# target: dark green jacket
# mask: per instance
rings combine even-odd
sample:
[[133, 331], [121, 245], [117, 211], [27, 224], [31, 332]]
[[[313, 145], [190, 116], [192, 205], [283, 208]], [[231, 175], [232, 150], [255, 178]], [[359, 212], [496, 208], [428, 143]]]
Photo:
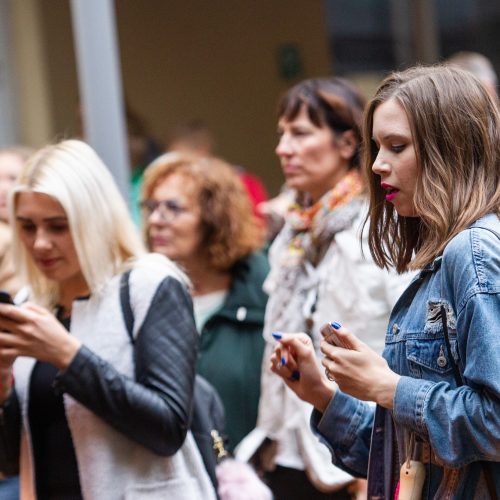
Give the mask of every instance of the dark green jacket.
[[226, 428], [229, 439], [229, 448], [233, 449], [245, 435], [255, 427], [260, 393], [260, 375], [264, 342], [262, 334], [267, 296], [261, 288], [269, 269], [267, 258], [259, 252], [239, 261], [232, 270], [232, 284], [223, 307], [207, 321], [202, 331], [199, 348], [198, 373], [207, 379], [217, 390], [224, 404], [226, 413]]

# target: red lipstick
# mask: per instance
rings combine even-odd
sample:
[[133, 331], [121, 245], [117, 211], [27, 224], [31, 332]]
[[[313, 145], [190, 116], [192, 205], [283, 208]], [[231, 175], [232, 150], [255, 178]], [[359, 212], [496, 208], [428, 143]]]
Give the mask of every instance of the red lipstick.
[[399, 191], [399, 189], [389, 184], [382, 182], [381, 185], [382, 189], [384, 189], [387, 193], [385, 197], [386, 201], [390, 202], [394, 200]]

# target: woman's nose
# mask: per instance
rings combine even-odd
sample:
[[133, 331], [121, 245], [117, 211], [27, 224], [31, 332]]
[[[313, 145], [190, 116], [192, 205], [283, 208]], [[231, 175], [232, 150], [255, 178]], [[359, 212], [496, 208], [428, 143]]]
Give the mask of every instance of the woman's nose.
[[387, 162], [387, 161], [383, 159], [379, 153], [375, 159], [372, 166], [372, 170], [375, 174], [380, 175], [388, 174], [390, 170], [390, 166]]
[[290, 155], [292, 151], [290, 140], [286, 135], [286, 134], [281, 135], [281, 136], [275, 149], [275, 153], [280, 157]]
[[45, 232], [41, 230], [37, 231], [34, 243], [34, 248], [40, 250], [50, 249], [52, 245], [52, 241], [51, 240]]
[[172, 214], [163, 209], [163, 208], [159, 206], [149, 214], [147, 221], [149, 225], [160, 226], [164, 226], [170, 224], [173, 218]]

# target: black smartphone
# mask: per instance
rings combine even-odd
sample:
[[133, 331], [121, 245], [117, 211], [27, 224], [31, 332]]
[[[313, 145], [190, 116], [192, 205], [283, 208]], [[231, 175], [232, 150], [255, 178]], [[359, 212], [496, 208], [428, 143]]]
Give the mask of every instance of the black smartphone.
[[1, 290], [0, 291], [0, 303], [11, 304], [13, 305], [14, 304], [13, 300], [11, 296], [7, 291]]

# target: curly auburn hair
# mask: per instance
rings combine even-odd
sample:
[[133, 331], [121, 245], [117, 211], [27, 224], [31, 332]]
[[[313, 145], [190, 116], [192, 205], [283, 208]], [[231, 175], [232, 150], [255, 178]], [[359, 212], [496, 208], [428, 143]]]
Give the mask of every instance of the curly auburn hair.
[[[154, 191], [166, 178], [174, 174], [182, 176], [191, 182], [197, 196], [203, 228], [203, 244], [208, 256], [208, 264], [211, 268], [221, 271], [230, 270], [237, 261], [263, 246], [263, 234], [261, 226], [254, 215], [249, 197], [235, 169], [229, 164], [218, 158], [199, 158], [188, 154], [174, 152], [163, 155], [154, 161], [145, 171], [141, 197], [143, 201], [151, 198]], [[145, 240], [149, 248], [149, 226], [145, 220], [144, 229]]]

